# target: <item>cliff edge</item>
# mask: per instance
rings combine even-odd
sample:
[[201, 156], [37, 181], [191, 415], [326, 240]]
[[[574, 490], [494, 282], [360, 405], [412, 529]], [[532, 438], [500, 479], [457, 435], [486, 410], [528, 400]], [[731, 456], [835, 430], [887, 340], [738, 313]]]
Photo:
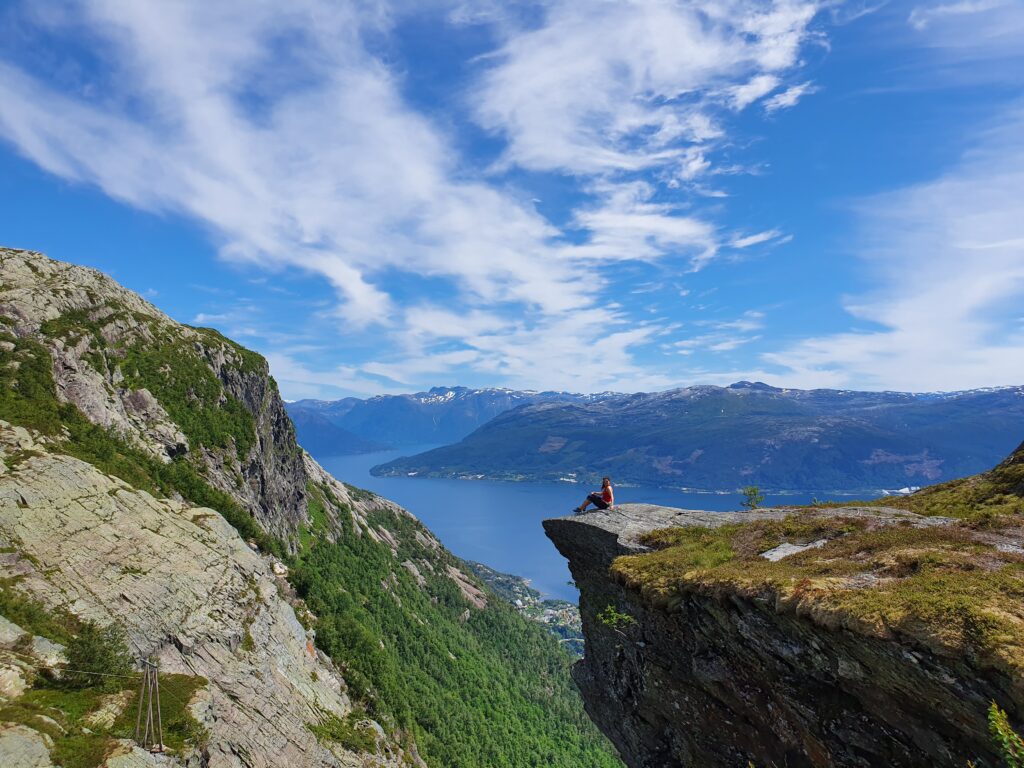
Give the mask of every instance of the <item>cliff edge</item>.
[[988, 525], [877, 505], [719, 513], [630, 504], [610, 510], [544, 521], [547, 534], [567, 559], [578, 588], [587, 651], [572, 671], [589, 713], [632, 768], [787, 766], [964, 766], [969, 758], [981, 765], [1002, 765], [987, 730], [986, 711], [993, 700], [1018, 724], [1024, 712], [1024, 680], [1020, 647], [1023, 533], [1015, 516], [998, 517]]

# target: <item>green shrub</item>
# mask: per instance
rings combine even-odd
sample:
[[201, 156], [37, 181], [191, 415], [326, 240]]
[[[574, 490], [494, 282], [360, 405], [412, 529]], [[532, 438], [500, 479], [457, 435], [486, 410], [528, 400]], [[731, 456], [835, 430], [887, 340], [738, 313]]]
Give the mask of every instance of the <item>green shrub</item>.
[[123, 685], [122, 679], [132, 674], [134, 664], [123, 631], [114, 624], [104, 626], [92, 621], [85, 621], [66, 648], [67, 668], [61, 680], [71, 688], [97, 687], [106, 690], [119, 690]]
[[308, 728], [322, 741], [331, 741], [350, 751], [360, 753], [371, 753], [376, 750], [377, 742], [377, 734], [369, 724], [361, 727], [360, 723], [361, 717], [355, 712], [350, 712], [344, 719], [332, 714], [328, 715], [319, 723], [309, 725]]
[[757, 509], [764, 500], [765, 496], [762, 494], [757, 486], [747, 486], [741, 490], [745, 498], [741, 503], [742, 506], [750, 510]]
[[66, 611], [50, 610], [40, 602], [14, 589], [16, 579], [0, 579], [0, 614], [29, 633], [47, 638], [55, 642], [66, 645], [78, 630], [79, 622], [77, 618]]
[[602, 612], [597, 615], [597, 619], [604, 625], [614, 629], [624, 629], [636, 624], [636, 620], [632, 616], [618, 611], [613, 605], [609, 604]]
[[1024, 768], [1024, 741], [1010, 726], [1007, 714], [993, 702], [989, 708], [988, 717], [989, 728], [1007, 768]]

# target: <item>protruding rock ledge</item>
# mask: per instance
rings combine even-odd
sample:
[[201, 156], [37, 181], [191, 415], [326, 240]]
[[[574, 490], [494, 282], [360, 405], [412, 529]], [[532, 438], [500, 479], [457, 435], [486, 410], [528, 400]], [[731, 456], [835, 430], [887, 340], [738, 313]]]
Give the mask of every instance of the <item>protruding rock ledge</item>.
[[[674, 526], [708, 526], [783, 518], [794, 510], [769, 509], [746, 513], [719, 513], [632, 504], [610, 510], [545, 520], [545, 531], [566, 558], [579, 590], [586, 652], [573, 671], [589, 714], [616, 746], [629, 768], [747, 768], [751, 766], [787, 765], [791, 768], [934, 767], [961, 768], [969, 758], [981, 765], [999, 764], [986, 729], [985, 713], [990, 700], [1010, 701], [1013, 682], [995, 670], [978, 671], [968, 659], [936, 655], [923, 648], [821, 624], [791, 611], [779, 610], [774, 601], [753, 599], [738, 593], [686, 591], [667, 607], [655, 605], [608, 573], [614, 558], [644, 551], [640, 538], [647, 531]], [[893, 508], [852, 506], [819, 510], [820, 516], [870, 517], [876, 521], [921, 527], [941, 526], [954, 522], [946, 518], [923, 517]], [[602, 621], [597, 617], [610, 605], [623, 621]]]
[[[718, 512], [682, 509], [650, 504], [623, 504], [608, 510], [599, 510], [545, 520], [543, 524], [548, 536], [567, 559], [592, 568], [606, 568], [616, 556], [641, 552], [647, 549], [640, 542], [641, 537], [650, 531], [672, 527], [716, 527], [733, 523], [747, 523], [764, 520], [778, 520], [794, 513], [792, 508], [769, 508], [746, 512]], [[888, 522], [907, 521], [916, 527], [943, 525], [953, 522], [947, 517], [925, 517], [896, 508], [852, 505], [843, 507], [823, 508], [821, 515], [852, 518], [865, 517]]]

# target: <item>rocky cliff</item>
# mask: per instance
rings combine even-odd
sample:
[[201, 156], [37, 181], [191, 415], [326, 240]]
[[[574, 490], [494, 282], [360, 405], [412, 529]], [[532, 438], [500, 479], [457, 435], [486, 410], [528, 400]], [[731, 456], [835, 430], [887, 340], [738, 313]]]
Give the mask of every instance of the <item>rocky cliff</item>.
[[[612, 768], [619, 763], [585, 715], [568, 677], [568, 659], [552, 638], [499, 601], [410, 514], [384, 498], [339, 482], [300, 449], [265, 360], [213, 331], [180, 325], [102, 274], [30, 252], [0, 249], [0, 765], [129, 768], [151, 765], [223, 768], [489, 765]], [[113, 658], [107, 630], [125, 632], [131, 656], [159, 660], [167, 754], [152, 756], [132, 743], [139, 677], [128, 668], [95, 667], [96, 659]]]
[[[264, 360], [212, 330], [178, 324], [152, 305], [98, 271], [49, 259], [39, 253], [0, 248], [0, 321], [16, 339], [40, 345], [50, 357], [57, 400], [77, 407], [90, 422], [112, 431], [161, 462], [184, 456], [197, 460], [210, 484], [233, 497], [270, 533], [285, 538], [305, 519], [306, 501], [301, 451], [295, 446], [294, 431]], [[33, 351], [15, 348], [13, 339], [5, 353]]]
[[985, 725], [987, 708], [995, 700], [1018, 726], [1024, 716], [1024, 600], [1024, 530], [1020, 525], [1018, 502], [1002, 497], [1000, 515], [985, 525], [876, 506], [714, 513], [640, 505], [545, 521], [545, 530], [568, 561], [579, 589], [587, 655], [572, 670], [590, 715], [617, 746], [627, 764], [634, 768], [786, 766], [926, 766], [1003, 765]]
[[[72, 457], [55, 454], [25, 430], [0, 421], [0, 458], [4, 461], [0, 484], [0, 545], [6, 553], [0, 566], [0, 579], [16, 580], [19, 590], [48, 606], [65, 609], [82, 619], [122, 625], [138, 654], [159, 659], [163, 672], [203, 677], [207, 682], [188, 704], [198, 724], [209, 733], [201, 744], [179, 756], [190, 765], [237, 766], [321, 765], [378, 766], [403, 764], [387, 743], [380, 744], [380, 754], [358, 755], [322, 746], [308, 727], [329, 714], [344, 718], [353, 710], [344, 680], [327, 657], [313, 648], [313, 636], [299, 622], [291, 605], [282, 596], [287, 584], [217, 513], [167, 499], [155, 498]], [[47, 666], [60, 659], [59, 648], [52, 658], [22, 654], [24, 633], [16, 628], [0, 647], [0, 667], [9, 677], [7, 695], [20, 691]]]

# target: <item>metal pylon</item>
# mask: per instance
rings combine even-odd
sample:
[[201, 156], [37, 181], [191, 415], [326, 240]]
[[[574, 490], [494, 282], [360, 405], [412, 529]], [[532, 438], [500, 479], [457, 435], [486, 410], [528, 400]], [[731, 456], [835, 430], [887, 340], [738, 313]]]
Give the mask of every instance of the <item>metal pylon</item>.
[[[142, 747], [152, 752], [164, 752], [159, 690], [159, 673], [158, 664], [147, 659], [140, 660], [143, 672], [143, 676], [139, 692], [137, 721], [135, 733], [135, 741]], [[145, 712], [145, 724], [143, 728], [143, 716]]]

